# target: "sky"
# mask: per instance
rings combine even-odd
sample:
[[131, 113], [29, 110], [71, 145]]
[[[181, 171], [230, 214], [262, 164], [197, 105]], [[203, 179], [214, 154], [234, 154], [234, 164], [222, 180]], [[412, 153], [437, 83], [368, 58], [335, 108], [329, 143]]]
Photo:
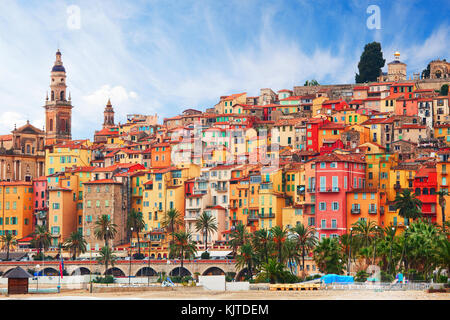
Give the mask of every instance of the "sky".
[[[57, 49], [61, 49], [63, 62], [67, 72], [68, 91], [72, 98], [72, 139], [93, 138], [94, 131], [102, 128], [104, 106], [110, 97], [114, 108], [116, 122], [126, 123], [126, 114], [158, 114], [160, 124], [164, 118], [174, 116], [189, 108], [203, 110], [213, 107], [222, 96], [246, 91], [249, 96], [258, 96], [260, 88], [270, 88], [275, 91], [301, 85], [307, 80], [315, 79], [322, 84], [354, 83], [358, 63], [365, 44], [374, 41], [380, 41], [386, 64], [393, 60], [393, 53], [398, 50], [401, 54], [401, 60], [408, 64], [408, 76], [423, 70], [431, 60], [449, 58], [450, 38], [450, 0], [421, 1], [409, 0], [386, 1], [368, 0], [293, 0], [289, 1], [237, 0], [176, 0], [92, 1], [0, 0], [0, 134], [6, 134], [30, 120], [33, 125], [43, 129], [45, 117], [44, 105], [50, 82], [50, 71], [54, 63]], [[374, 4], [379, 8], [379, 15], [367, 9]], [[374, 27], [370, 24], [374, 20], [380, 23]]]

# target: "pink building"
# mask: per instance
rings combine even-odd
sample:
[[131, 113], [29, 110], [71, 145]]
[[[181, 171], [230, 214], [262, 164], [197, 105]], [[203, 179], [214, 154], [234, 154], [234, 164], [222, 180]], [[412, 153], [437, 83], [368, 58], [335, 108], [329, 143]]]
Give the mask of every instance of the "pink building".
[[48, 213], [48, 203], [47, 178], [44, 176], [38, 178], [33, 181], [33, 193], [34, 213], [33, 226], [40, 225], [47, 225]]
[[347, 226], [346, 211], [346, 193], [351, 190], [365, 188], [365, 163], [362, 158], [356, 155], [347, 155], [330, 153], [322, 155], [313, 160], [315, 164], [315, 193], [316, 229], [318, 233], [319, 239], [326, 237], [336, 237], [346, 233]]

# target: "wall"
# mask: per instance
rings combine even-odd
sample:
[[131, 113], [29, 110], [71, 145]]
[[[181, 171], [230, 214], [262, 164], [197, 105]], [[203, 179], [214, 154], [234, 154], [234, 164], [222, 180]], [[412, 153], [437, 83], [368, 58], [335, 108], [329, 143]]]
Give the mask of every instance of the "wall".
[[205, 290], [225, 291], [226, 289], [225, 282], [225, 278], [224, 274], [219, 276], [199, 276], [199, 285], [203, 286]]

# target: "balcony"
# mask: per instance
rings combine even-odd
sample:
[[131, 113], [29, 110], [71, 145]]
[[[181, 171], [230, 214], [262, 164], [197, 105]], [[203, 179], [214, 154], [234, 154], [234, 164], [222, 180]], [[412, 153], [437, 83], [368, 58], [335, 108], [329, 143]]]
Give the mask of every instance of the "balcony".
[[260, 189], [263, 190], [269, 190], [273, 189], [273, 183], [271, 182], [263, 182], [262, 184], [261, 182]]
[[338, 229], [337, 225], [327, 226], [323, 226], [322, 224], [321, 229], [324, 230], [336, 230]]
[[447, 171], [445, 170], [444, 169], [441, 173], [441, 175], [448, 175]]
[[228, 190], [229, 189], [225, 186], [223, 186], [219, 187], [221, 186], [216, 186], [215, 188], [216, 192], [227, 192]]
[[369, 208], [368, 213], [371, 214], [376, 214], [377, 213], [377, 209], [375, 208]]
[[361, 212], [360, 208], [352, 208], [351, 210], [351, 214], [360, 214]]
[[267, 218], [274, 218], [275, 216], [272, 212], [270, 215], [270, 213], [268, 214], [258, 214], [258, 217], [262, 219]]
[[257, 215], [250, 215], [247, 217], [247, 221], [258, 221], [259, 219]]
[[316, 191], [314, 187], [312, 188], [308, 188], [307, 191], [309, 193], [315, 193]]
[[321, 188], [320, 187], [319, 192], [323, 193], [327, 193], [338, 192], [340, 191], [340, 188], [338, 187], [334, 187], [330, 188]]

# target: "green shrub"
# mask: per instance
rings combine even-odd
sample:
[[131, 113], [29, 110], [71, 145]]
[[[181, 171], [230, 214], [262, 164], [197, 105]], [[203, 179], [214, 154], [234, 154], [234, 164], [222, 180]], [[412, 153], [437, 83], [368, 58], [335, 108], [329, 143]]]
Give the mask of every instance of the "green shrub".
[[384, 271], [381, 271], [381, 281], [384, 282], [392, 282], [394, 280], [394, 276]]
[[114, 277], [112, 275], [108, 275], [104, 277], [101, 277], [97, 276], [96, 278], [91, 281], [94, 283], [100, 283], [105, 284], [114, 283]]
[[437, 277], [437, 281], [435, 282], [440, 283], [446, 283], [444, 284], [448, 283], [448, 277], [445, 275], [438, 275]]
[[319, 274], [315, 274], [313, 277], [313, 279], [317, 279], [322, 277], [323, 276]]
[[210, 253], [206, 251], [201, 254], [201, 259], [210, 259]]
[[369, 274], [364, 271], [365, 270], [361, 270], [357, 272], [355, 279], [356, 282], [363, 282], [367, 281], [367, 279], [369, 275]]
[[137, 260], [141, 260], [145, 258], [145, 255], [142, 253], [138, 254], [140, 253], [136, 253], [132, 255], [133, 259]]

